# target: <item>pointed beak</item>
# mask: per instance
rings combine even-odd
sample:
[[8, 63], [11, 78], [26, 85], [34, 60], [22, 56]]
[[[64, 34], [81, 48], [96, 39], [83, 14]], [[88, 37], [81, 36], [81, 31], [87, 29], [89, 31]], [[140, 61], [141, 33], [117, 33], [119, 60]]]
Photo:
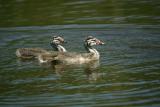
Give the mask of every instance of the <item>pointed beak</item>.
[[96, 45], [102, 45], [106, 44], [102, 41], [98, 40], [96, 43], [98, 44]]
[[100, 45], [104, 45], [105, 43], [101, 41]]

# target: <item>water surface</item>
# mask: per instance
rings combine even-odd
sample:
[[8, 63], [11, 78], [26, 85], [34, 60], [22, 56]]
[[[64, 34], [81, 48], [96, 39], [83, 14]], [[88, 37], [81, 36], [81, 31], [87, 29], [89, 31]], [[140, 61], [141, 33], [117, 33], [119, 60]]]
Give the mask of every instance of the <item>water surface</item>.
[[[10, 1], [0, 1], [0, 11], [1, 15], [0, 20], [0, 59], [0, 105], [3, 107], [24, 107], [64, 106], [73, 107], [77, 106], [94, 107], [133, 107], [156, 107], [160, 106], [160, 72], [160, 31], [158, 5], [158, 1], [155, 0], [151, 1], [140, 0], [142, 1], [132, 0], [114, 0], [110, 1], [101, 0], [73, 1], [53, 0], [55, 1], [48, 0], [47, 2], [39, 0], [40, 1], [20, 0], [14, 0]], [[100, 61], [100, 65], [93, 64], [91, 65], [92, 69], [85, 66], [59, 66], [43, 65], [39, 64], [37, 60], [20, 60], [15, 55], [15, 49], [23, 47], [39, 47], [51, 50], [49, 42], [53, 34], [62, 34], [68, 43], [64, 45], [68, 51], [86, 52], [83, 46], [84, 38], [88, 35], [92, 35], [104, 41], [106, 44], [102, 46], [95, 46], [101, 55]]]

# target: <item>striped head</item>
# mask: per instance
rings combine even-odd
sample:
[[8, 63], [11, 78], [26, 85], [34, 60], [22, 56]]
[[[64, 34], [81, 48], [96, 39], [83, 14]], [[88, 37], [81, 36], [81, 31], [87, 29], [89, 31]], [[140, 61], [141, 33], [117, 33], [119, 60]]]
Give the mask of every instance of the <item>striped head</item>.
[[92, 36], [88, 36], [85, 41], [85, 44], [88, 46], [101, 45], [103, 45], [105, 43], [100, 40]]
[[60, 36], [53, 36], [52, 40], [50, 44], [55, 51], [64, 52], [66, 52], [66, 50], [61, 44], [65, 43], [64, 38], [63, 38]]
[[58, 44], [62, 44], [66, 41], [63, 40], [65, 39], [60, 36], [53, 36], [51, 43], [51, 44], [60, 45]]

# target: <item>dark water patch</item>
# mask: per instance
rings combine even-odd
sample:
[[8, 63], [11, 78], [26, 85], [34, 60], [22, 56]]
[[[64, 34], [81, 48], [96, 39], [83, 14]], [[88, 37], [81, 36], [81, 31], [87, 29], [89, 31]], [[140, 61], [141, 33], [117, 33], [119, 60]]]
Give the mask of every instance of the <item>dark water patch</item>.
[[0, 23], [1, 27], [18, 26], [34, 26], [57, 25], [62, 24], [60, 25], [69, 24], [121, 24], [125, 23], [126, 24], [130, 23], [141, 24], [159, 24], [159, 1], [155, 0], [151, 1], [142, 0], [144, 1], [130, 0], [125, 1], [123, 0], [115, 0], [111, 1], [103, 0], [97, 0], [89, 1], [91, 0], [83, 1], [51, 1], [51, 0], [46, 2], [42, 1], [42, 0], [37, 3], [36, 1], [20, 1], [15, 0], [11, 1], [1, 1], [0, 10], [1, 17], [0, 18]]

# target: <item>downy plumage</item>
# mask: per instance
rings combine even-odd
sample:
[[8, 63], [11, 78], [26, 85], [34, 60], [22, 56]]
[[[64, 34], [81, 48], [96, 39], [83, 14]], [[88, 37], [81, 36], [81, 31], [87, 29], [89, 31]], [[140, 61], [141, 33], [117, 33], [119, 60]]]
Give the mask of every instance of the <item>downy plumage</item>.
[[56, 51], [62, 52], [66, 52], [66, 49], [61, 45], [65, 42], [64, 39], [62, 37], [58, 36], [53, 36], [53, 38], [51, 42], [50, 43], [50, 44], [54, 50], [53, 52], [51, 51], [48, 51], [44, 49], [40, 48], [20, 48], [16, 50], [16, 56], [22, 58], [26, 58], [24, 59], [29, 58], [33, 58], [37, 57], [41, 54], [47, 54], [51, 53], [55, 52]]
[[53, 62], [51, 61], [55, 62], [56, 61], [64, 63], [73, 64], [81, 64], [91, 62], [89, 61], [99, 60], [100, 56], [99, 52], [94, 48], [91, 46], [98, 45], [103, 45], [104, 43], [98, 39], [92, 36], [88, 36], [85, 41], [85, 45], [84, 43], [85, 49], [89, 52], [87, 53], [83, 53], [67, 52], [63, 53], [65, 52], [48, 53], [45, 53], [38, 56], [38, 58], [41, 63], [46, 62]]

